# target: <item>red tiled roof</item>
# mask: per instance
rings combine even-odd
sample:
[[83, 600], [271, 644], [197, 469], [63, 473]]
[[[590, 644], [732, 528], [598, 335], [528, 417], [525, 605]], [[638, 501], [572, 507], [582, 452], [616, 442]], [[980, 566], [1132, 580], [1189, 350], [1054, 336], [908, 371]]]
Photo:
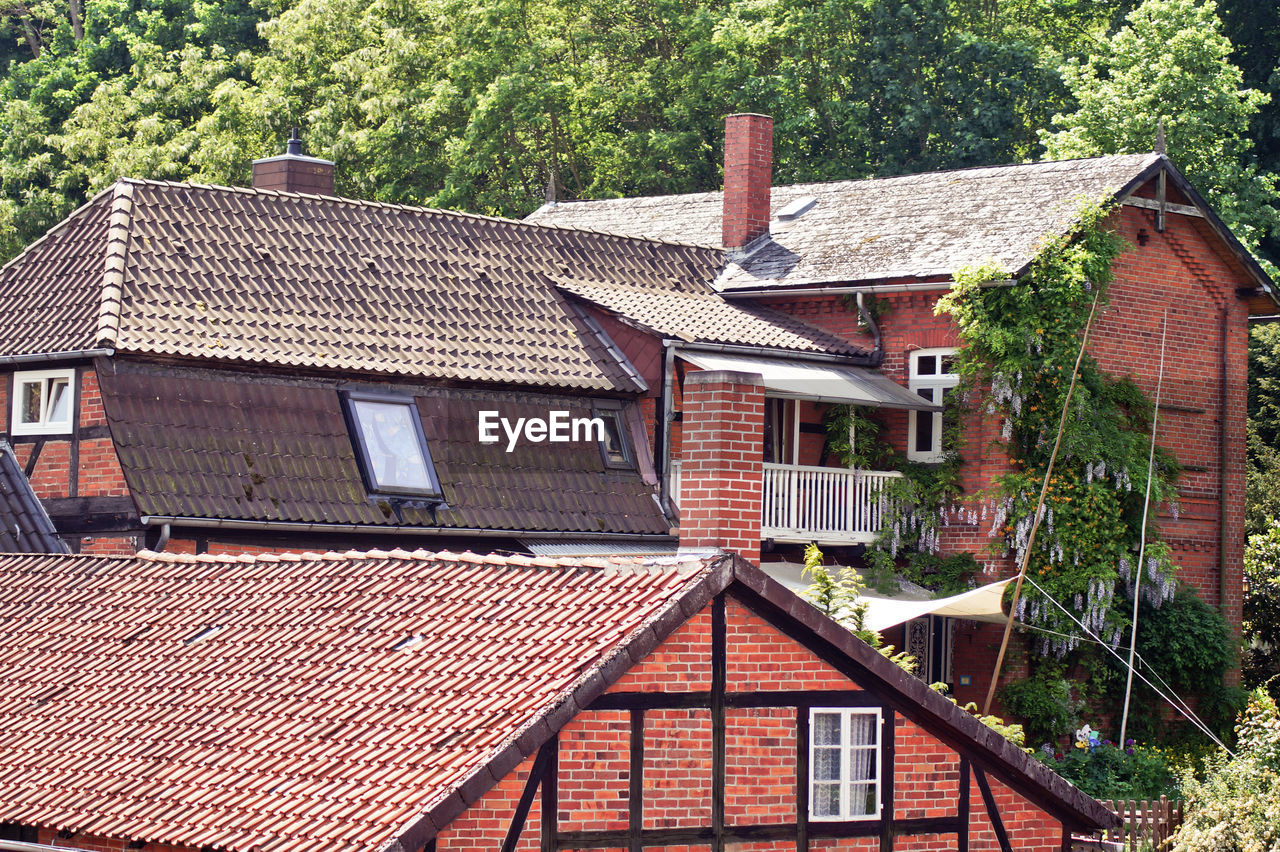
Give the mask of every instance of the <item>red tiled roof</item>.
[[655, 569], [634, 560], [558, 560], [400, 551], [249, 558], [140, 555], [135, 559], [11, 555], [0, 565], [0, 819], [127, 838], [262, 852], [375, 849], [390, 843], [453, 792], [631, 634], [673, 604], [709, 570], [697, 560]]

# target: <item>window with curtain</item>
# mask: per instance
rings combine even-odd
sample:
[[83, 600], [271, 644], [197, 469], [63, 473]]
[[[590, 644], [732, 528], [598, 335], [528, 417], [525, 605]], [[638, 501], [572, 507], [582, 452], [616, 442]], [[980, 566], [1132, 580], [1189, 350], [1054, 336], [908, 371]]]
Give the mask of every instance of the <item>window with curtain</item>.
[[877, 708], [812, 708], [810, 715], [810, 777], [809, 816], [812, 821], [835, 821], [877, 819], [880, 813], [880, 798], [879, 794], [881, 709]]
[[70, 433], [73, 427], [74, 369], [19, 372], [14, 374], [11, 431], [12, 435], [28, 435]]

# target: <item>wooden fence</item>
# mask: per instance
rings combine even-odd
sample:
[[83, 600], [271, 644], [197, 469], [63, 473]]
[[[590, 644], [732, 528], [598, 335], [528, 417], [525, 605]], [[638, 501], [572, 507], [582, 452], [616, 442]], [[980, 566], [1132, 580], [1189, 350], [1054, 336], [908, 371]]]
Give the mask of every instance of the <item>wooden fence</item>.
[[1125, 827], [1104, 832], [1089, 838], [1077, 838], [1072, 848], [1078, 852], [1088, 850], [1107, 850], [1135, 852], [1146, 849], [1160, 852], [1167, 849], [1170, 835], [1183, 823], [1183, 803], [1162, 796], [1158, 801], [1118, 801], [1102, 802], [1125, 821]]

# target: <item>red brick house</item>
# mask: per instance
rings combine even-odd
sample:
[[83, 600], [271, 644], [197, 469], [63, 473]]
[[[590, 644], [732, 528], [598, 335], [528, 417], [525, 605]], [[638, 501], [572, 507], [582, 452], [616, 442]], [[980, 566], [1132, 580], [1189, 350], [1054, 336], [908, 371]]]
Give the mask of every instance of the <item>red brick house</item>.
[[[1129, 376], [1154, 397], [1162, 315], [1167, 308], [1170, 331], [1161, 445], [1173, 449], [1183, 469], [1177, 518], [1164, 509], [1158, 521], [1182, 577], [1235, 625], [1240, 623], [1247, 323], [1251, 314], [1275, 314], [1275, 293], [1266, 274], [1164, 155], [1154, 153], [943, 172], [882, 179], [771, 187], [772, 123], [768, 116], [740, 115], [728, 119], [724, 192], [547, 204], [530, 220], [725, 249], [726, 261], [713, 286], [728, 303], [776, 310], [855, 343], [881, 375], [935, 402], [958, 381], [948, 365], [960, 342], [955, 325], [933, 309], [959, 269], [995, 261], [1013, 279], [1025, 273], [1046, 237], [1069, 232], [1082, 199], [1116, 205], [1110, 223], [1128, 245], [1116, 264], [1110, 302], [1091, 335], [1090, 352], [1107, 372]], [[795, 559], [797, 547], [810, 541], [857, 565], [858, 551], [879, 533], [878, 486], [896, 471], [845, 470], [827, 451], [821, 415], [829, 402], [852, 402], [857, 394], [832, 392], [821, 361], [797, 352], [783, 365], [767, 353], [685, 344], [637, 305], [633, 290], [565, 287], [607, 329], [634, 363], [653, 365], [648, 384], [664, 393], [654, 438], [658, 468], [681, 507], [681, 543], [724, 546], [755, 560]], [[983, 699], [994, 659], [995, 628], [978, 624], [965, 628], [966, 663], [958, 672], [950, 664], [954, 627], [935, 622], [916, 626], [939, 635], [891, 636], [893, 642], [937, 651], [931, 677], [952, 682], [961, 701]], [[1009, 469], [997, 417], [981, 412], [965, 422], [963, 485], [972, 494]], [[883, 438], [909, 459], [928, 463], [939, 456], [942, 421], [937, 412], [886, 410]], [[1011, 560], [989, 556], [990, 519], [950, 517], [939, 538], [942, 552], [975, 551], [987, 580], [1010, 576]], [[885, 308], [877, 322], [862, 310], [872, 298]]]
[[0, 848], [259, 852], [385, 850], [741, 849], [1056, 850], [1069, 848], [1070, 834], [1114, 825], [1115, 816], [738, 557], [566, 560], [386, 551], [230, 557], [143, 553], [133, 557], [8, 555], [0, 564]]

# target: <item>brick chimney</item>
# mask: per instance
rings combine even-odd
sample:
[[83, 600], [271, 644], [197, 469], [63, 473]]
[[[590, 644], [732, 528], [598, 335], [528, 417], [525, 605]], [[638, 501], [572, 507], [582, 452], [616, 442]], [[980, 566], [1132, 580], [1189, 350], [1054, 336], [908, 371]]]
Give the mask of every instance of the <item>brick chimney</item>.
[[260, 189], [333, 196], [334, 192], [334, 162], [304, 155], [298, 131], [294, 128], [285, 154], [253, 161], [253, 188]]
[[680, 482], [680, 545], [688, 547], [719, 547], [735, 552], [754, 563], [759, 564], [762, 522], [764, 391], [760, 375], [729, 371], [689, 371], [683, 384], [682, 451]]
[[769, 231], [773, 119], [766, 115], [745, 113], [730, 115], [726, 120], [722, 238], [723, 247], [727, 249], [741, 248]]

